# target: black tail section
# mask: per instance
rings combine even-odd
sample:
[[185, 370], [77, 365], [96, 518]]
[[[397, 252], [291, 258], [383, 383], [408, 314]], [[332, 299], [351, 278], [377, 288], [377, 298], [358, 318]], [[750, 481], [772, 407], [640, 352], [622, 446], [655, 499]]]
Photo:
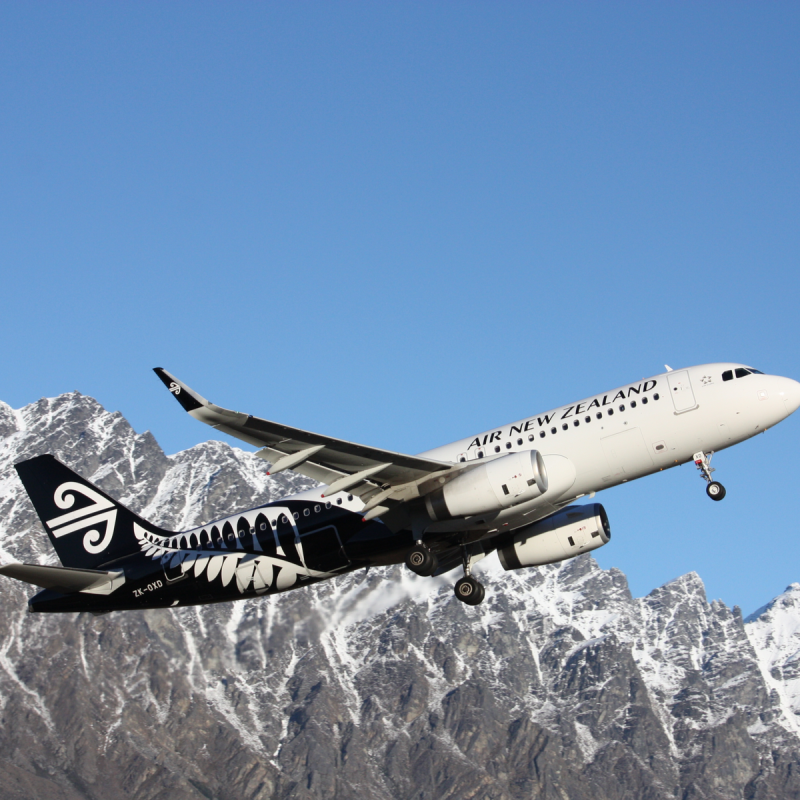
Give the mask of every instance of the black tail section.
[[15, 465], [21, 480], [47, 532], [51, 542], [64, 566], [83, 569], [96, 569], [108, 563], [141, 550], [134, 525], [162, 536], [171, 533], [146, 522], [50, 455], [42, 455]]

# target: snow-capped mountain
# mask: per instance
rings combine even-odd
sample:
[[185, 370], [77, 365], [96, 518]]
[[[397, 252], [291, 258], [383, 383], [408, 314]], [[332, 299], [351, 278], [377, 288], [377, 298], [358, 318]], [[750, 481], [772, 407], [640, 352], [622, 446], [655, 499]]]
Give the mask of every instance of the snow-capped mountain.
[[[601, 570], [589, 555], [560, 565], [504, 573], [493, 556], [478, 566], [493, 572], [484, 604], [472, 609], [453, 599], [450, 579], [421, 579], [398, 567], [355, 574], [275, 597], [207, 607], [104, 615], [26, 615], [29, 587], [3, 578], [0, 626], [0, 798], [422, 798], [719, 798], [800, 798], [800, 585], [795, 584], [744, 623], [738, 610], [707, 602], [700, 577], [689, 573], [641, 598], [632, 598], [622, 572]], [[289, 473], [267, 478], [263, 461], [227, 444], [211, 441], [168, 458], [149, 433], [136, 434], [119, 413], [107, 413], [95, 400], [73, 393], [14, 410], [0, 403], [0, 560], [54, 563], [54, 555], [12, 467], [15, 462], [49, 451], [156, 524], [181, 529], [306, 488], [309, 480]]]

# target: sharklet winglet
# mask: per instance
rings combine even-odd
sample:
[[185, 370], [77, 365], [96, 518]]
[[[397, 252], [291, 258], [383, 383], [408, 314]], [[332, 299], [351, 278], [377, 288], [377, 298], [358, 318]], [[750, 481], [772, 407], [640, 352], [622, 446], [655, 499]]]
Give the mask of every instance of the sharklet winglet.
[[195, 411], [197, 409], [209, 405], [208, 401], [170, 373], [160, 367], [152, 369], [159, 378], [187, 412]]

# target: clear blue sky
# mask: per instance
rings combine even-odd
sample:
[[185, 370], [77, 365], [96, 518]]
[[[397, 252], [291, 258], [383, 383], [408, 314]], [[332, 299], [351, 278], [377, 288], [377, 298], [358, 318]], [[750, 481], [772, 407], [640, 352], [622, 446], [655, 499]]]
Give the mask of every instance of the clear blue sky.
[[[793, 3], [36, 3], [0, 4], [0, 256], [2, 287], [0, 398], [16, 407], [75, 388], [125, 415], [139, 432], [150, 428], [168, 453], [207, 439], [210, 431], [181, 413], [149, 368], [162, 365], [220, 404], [333, 435], [412, 453], [672, 367], [729, 359], [800, 379], [797, 258], [800, 253], [800, 6]], [[800, 577], [796, 449], [800, 417], [715, 458], [718, 476], [729, 489], [725, 502], [711, 503], [691, 465], [602, 494], [615, 534], [597, 560], [624, 569], [637, 595], [692, 569], [704, 577], [709, 595], [751, 611]]]

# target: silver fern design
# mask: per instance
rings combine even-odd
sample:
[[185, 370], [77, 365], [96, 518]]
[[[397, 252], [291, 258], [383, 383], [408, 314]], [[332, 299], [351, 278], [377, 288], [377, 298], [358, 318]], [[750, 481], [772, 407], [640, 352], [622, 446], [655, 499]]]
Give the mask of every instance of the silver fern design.
[[[204, 577], [210, 583], [219, 578], [223, 587], [227, 587], [234, 579], [240, 594], [278, 592], [292, 588], [302, 581], [330, 578], [336, 573], [315, 570], [308, 567], [303, 554], [302, 539], [293, 523], [293, 515], [289, 508], [277, 506], [266, 509], [258, 509], [220, 521], [212, 525], [169, 536], [163, 536], [147, 530], [137, 523], [132, 527], [143, 553], [154, 560], [160, 560], [165, 572], [180, 576], [190, 574], [197, 579]], [[294, 546], [298, 555], [297, 561], [287, 556], [275, 532], [279, 520], [292, 523], [295, 535]], [[249, 547], [243, 543], [246, 536]], [[265, 538], [273, 539], [267, 545]]]

